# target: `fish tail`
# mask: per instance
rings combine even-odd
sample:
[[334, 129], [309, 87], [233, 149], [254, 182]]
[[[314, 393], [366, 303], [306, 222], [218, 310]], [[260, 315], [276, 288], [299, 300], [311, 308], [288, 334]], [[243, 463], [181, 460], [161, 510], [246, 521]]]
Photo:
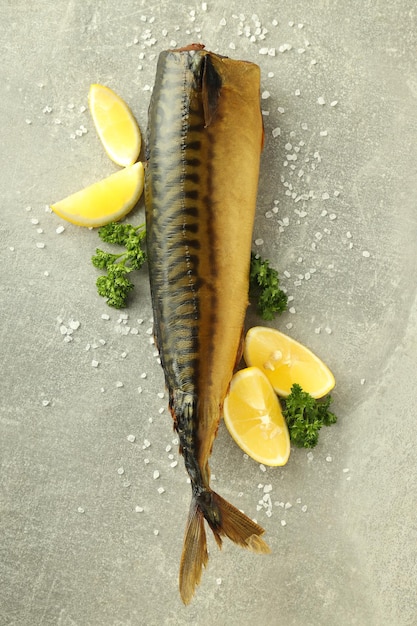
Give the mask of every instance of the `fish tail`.
[[225, 536], [238, 545], [253, 552], [266, 554], [270, 552], [270, 548], [260, 536], [264, 534], [264, 529], [212, 490], [208, 489], [197, 495], [193, 495], [186, 528], [180, 566], [179, 584], [181, 597], [185, 605], [189, 604], [194, 594], [196, 586], [201, 582], [202, 568], [206, 566], [208, 561], [208, 554], [204, 520], [206, 520], [212, 531], [218, 547], [222, 548], [222, 538]]

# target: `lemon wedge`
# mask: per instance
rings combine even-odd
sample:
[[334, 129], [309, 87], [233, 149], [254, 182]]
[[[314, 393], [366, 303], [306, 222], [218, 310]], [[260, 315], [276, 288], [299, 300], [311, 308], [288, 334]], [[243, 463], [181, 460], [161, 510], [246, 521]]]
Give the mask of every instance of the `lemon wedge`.
[[242, 450], [259, 463], [270, 466], [284, 466], [288, 460], [290, 452], [290, 439], [288, 429], [282, 413], [279, 401], [269, 381], [259, 368], [249, 367], [239, 371], [233, 376], [228, 393], [224, 402], [224, 420], [227, 428], [232, 437]]
[[58, 215], [65, 220], [80, 226], [91, 227], [98, 227], [121, 219], [130, 212], [137, 203], [142, 193], [144, 186], [144, 168], [142, 163], [138, 162], [115, 173], [75, 193], [52, 205], [51, 209]]
[[290, 337], [272, 328], [259, 326], [249, 329], [246, 335], [244, 350], [244, 358], [247, 365], [258, 367], [267, 377], [277, 394], [286, 398], [290, 393], [293, 384], [297, 383], [314, 398], [320, 398], [330, 392], [335, 385], [334, 376], [327, 366], [312, 352], [307, 348]]
[[141, 134], [137, 123], [128, 105], [113, 91], [108, 87], [98, 84], [91, 84], [88, 98], [89, 106], [96, 130], [107, 154], [117, 164], [125, 167], [134, 164], [139, 156], [141, 145]]

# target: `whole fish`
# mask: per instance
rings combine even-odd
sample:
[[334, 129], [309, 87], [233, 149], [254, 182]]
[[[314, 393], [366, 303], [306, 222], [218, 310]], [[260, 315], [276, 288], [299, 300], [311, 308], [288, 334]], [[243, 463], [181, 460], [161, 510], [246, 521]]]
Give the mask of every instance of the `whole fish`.
[[149, 109], [147, 137], [145, 187], [147, 245], [155, 336], [169, 396], [169, 406], [179, 438], [181, 452], [191, 481], [192, 498], [185, 534], [180, 567], [179, 583], [181, 598], [186, 605], [190, 602], [208, 559], [204, 519], [208, 523], [220, 548], [223, 535], [243, 547], [258, 553], [270, 552], [261, 536], [264, 530], [211, 489], [208, 461], [221, 417], [223, 402], [240, 355], [240, 347], [248, 296], [249, 267], [263, 131], [260, 103], [260, 71], [258, 66], [249, 62], [232, 60], [205, 50], [202, 44], [192, 44], [184, 48], [162, 52], [159, 57], [154, 88]]

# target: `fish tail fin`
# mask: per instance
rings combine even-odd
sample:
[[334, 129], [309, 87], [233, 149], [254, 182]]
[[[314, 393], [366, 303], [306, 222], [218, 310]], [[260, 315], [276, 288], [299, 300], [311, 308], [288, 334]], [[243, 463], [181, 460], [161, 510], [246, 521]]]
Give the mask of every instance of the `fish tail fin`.
[[206, 536], [204, 525], [205, 518], [213, 533], [218, 547], [222, 548], [222, 538], [225, 536], [238, 545], [253, 552], [265, 554], [270, 552], [270, 548], [260, 536], [264, 534], [264, 529], [212, 490], [208, 490], [193, 498], [190, 509], [184, 540], [180, 569], [180, 594], [185, 605], [191, 601], [196, 586], [200, 583], [202, 572], [202, 567], [207, 565], [208, 559]]
[[195, 588], [200, 582], [202, 574], [202, 568], [206, 566], [208, 561], [208, 557], [206, 535], [204, 524], [204, 515], [194, 496], [191, 504], [186, 527], [180, 565], [179, 584], [181, 598], [184, 604], [189, 604], [195, 592]]

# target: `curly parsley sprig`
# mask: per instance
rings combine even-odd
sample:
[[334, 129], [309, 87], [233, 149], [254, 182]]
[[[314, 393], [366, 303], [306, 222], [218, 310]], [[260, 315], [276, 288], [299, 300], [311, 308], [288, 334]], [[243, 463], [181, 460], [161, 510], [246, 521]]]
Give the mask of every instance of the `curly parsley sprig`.
[[96, 283], [98, 294], [106, 299], [110, 307], [125, 308], [128, 296], [134, 286], [127, 275], [132, 271], [141, 269], [146, 260], [146, 253], [144, 244], [145, 234], [145, 223], [135, 227], [129, 224], [111, 223], [102, 227], [97, 231], [103, 242], [124, 246], [125, 252], [118, 254], [109, 253], [98, 248], [92, 258], [93, 265], [99, 269], [106, 270], [106, 274], [98, 277]]
[[250, 297], [257, 301], [257, 309], [260, 316], [265, 320], [273, 320], [277, 314], [283, 313], [287, 308], [287, 296], [279, 286], [279, 281], [278, 272], [271, 267], [268, 260], [263, 260], [259, 255], [251, 252], [250, 275]]
[[285, 399], [283, 413], [287, 423], [290, 435], [291, 442], [298, 447], [311, 448], [317, 445], [319, 436], [319, 432], [323, 425], [327, 426], [336, 423], [337, 419], [336, 415], [328, 410], [331, 402], [331, 397], [329, 394], [324, 400], [316, 400], [308, 393], [304, 391], [300, 385], [294, 384], [291, 388], [291, 394]]

